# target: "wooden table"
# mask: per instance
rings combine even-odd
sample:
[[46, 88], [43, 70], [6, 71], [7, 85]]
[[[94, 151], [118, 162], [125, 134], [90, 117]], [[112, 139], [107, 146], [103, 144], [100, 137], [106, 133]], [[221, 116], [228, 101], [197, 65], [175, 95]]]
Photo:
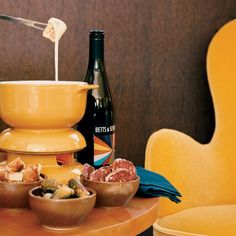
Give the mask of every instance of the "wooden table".
[[92, 212], [88, 216], [78, 229], [68, 231], [54, 231], [43, 228], [35, 214], [30, 210], [15, 210], [0, 208], [0, 236], [65, 236], [129, 236], [133, 236], [139, 234], [152, 225], [157, 217], [158, 209], [158, 198], [141, 198], [135, 197], [123, 208], [94, 208]]

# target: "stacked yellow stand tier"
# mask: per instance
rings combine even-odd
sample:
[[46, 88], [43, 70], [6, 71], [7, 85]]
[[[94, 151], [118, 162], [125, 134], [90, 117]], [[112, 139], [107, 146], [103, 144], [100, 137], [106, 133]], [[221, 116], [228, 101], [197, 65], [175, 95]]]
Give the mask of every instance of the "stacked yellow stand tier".
[[[83, 116], [85, 111], [87, 95], [87, 91], [98, 87], [95, 85], [88, 85], [88, 83], [63, 81], [59, 82], [49, 81], [13, 81], [11, 82], [0, 82], [0, 113], [1, 117], [11, 128], [4, 130], [0, 135], [0, 149], [6, 153], [6, 159], [9, 161], [19, 157], [27, 164], [42, 164], [42, 173], [46, 174], [49, 178], [53, 178], [62, 181], [79, 174], [79, 170], [81, 170], [82, 165], [74, 161], [73, 153], [84, 148], [86, 144], [84, 137], [77, 131], [72, 128]], [[58, 160], [62, 164], [58, 165]]]
[[1, 133], [0, 138], [1, 148], [5, 153], [5, 159], [9, 162], [19, 157], [27, 164], [41, 164], [42, 168], [42, 173], [46, 174], [48, 178], [56, 179], [61, 182], [67, 181], [68, 179], [73, 177], [78, 176], [81, 171], [82, 167], [80, 163], [74, 161], [74, 152], [78, 151], [86, 146], [86, 143], [83, 136], [77, 131], [72, 129], [51, 132], [41, 131], [30, 132], [19, 130], [11, 129], [7, 129]]

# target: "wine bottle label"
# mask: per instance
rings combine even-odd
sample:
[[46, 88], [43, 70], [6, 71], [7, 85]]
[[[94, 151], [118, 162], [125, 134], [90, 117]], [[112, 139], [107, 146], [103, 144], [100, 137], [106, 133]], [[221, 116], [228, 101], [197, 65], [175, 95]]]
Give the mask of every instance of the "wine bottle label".
[[115, 131], [115, 125], [113, 125], [108, 127], [104, 126], [100, 127], [95, 127], [95, 134], [100, 134], [104, 133], [102, 134], [110, 133]]
[[97, 127], [95, 128], [94, 141], [94, 165], [96, 166], [107, 165], [112, 163], [114, 159], [115, 143], [115, 126], [111, 126], [109, 127]]

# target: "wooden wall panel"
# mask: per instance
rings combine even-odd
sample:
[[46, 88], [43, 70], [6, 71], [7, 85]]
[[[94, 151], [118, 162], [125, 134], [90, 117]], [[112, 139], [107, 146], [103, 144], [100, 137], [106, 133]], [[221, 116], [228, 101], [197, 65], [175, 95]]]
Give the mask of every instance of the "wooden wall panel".
[[[146, 142], [151, 133], [162, 128], [173, 128], [190, 135], [197, 140], [204, 143], [209, 141], [214, 130], [214, 112], [207, 80], [205, 67], [207, 48], [212, 37], [223, 24], [235, 17], [236, 13], [236, 2], [232, 0], [95, 0], [40, 0], [0, 0], [0, 13], [46, 22], [52, 16], [62, 19], [67, 23], [68, 29], [60, 42], [59, 55], [59, 80], [83, 80], [86, 72], [88, 55], [88, 31], [95, 28], [104, 29], [106, 35], [105, 50], [107, 72], [116, 102], [117, 145], [116, 150], [117, 157], [125, 157], [140, 165], [144, 163], [144, 155]], [[41, 79], [54, 80], [53, 44], [42, 38], [41, 32], [24, 26], [11, 24], [7, 22], [0, 21], [0, 80], [22, 80]], [[5, 127], [1, 122], [1, 130]]]

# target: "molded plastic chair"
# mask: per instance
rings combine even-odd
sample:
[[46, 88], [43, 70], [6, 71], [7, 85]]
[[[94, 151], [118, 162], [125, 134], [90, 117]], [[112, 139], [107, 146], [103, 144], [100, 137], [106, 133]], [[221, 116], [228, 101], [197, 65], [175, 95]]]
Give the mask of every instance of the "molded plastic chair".
[[215, 111], [216, 128], [212, 140], [207, 144], [201, 144], [197, 142], [190, 137], [180, 132], [167, 129], [163, 129], [152, 134], [149, 139], [146, 148], [145, 167], [161, 174], [171, 181], [171, 183], [183, 194], [182, 203], [175, 204], [166, 199], [161, 198], [159, 219], [154, 223], [154, 235], [212, 235], [225, 236], [236, 235], [236, 20], [233, 20], [222, 27], [216, 34], [210, 44], [207, 57], [207, 68], [209, 84], [213, 99]]

